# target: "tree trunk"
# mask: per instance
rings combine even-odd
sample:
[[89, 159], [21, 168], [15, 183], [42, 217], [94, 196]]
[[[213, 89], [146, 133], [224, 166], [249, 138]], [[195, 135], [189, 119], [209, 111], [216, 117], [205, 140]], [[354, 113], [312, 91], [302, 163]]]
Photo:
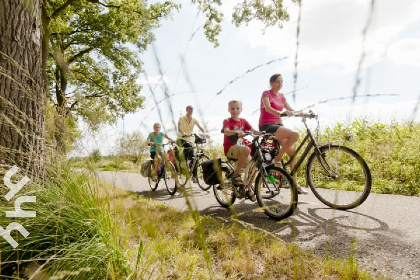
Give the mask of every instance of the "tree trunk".
[[57, 146], [56, 147], [56, 151], [63, 156], [65, 156], [67, 152], [66, 146], [67, 132], [67, 127], [66, 123], [67, 111], [66, 99], [65, 95], [67, 87], [67, 66], [63, 64], [67, 62], [58, 63], [56, 71], [56, 81], [55, 79], [56, 87], [56, 97], [57, 103], [55, 119], [55, 138]]
[[42, 35], [41, 0], [0, 0], [0, 164], [8, 166], [16, 165], [34, 177], [42, 176], [45, 165], [45, 136], [45, 109], [46, 95], [44, 89], [45, 85], [43, 77], [42, 52]]

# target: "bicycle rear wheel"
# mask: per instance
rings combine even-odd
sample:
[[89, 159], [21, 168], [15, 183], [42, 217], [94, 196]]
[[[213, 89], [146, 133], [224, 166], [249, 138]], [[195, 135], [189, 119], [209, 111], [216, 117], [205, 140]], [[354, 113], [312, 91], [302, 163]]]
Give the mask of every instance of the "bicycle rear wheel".
[[326, 145], [319, 148], [320, 154], [316, 151], [309, 157], [306, 169], [306, 179], [315, 196], [324, 204], [335, 209], [345, 210], [355, 208], [364, 202], [370, 193], [372, 181], [371, 174], [368, 166], [364, 159], [356, 152], [348, 147], [335, 145]]
[[170, 195], [174, 195], [176, 193], [177, 189], [178, 182], [177, 181], [177, 173], [174, 166], [171, 162], [168, 161], [166, 164], [166, 170], [164, 174], [164, 179], [167, 190]]
[[218, 202], [222, 207], [229, 208], [235, 202], [236, 198], [233, 191], [233, 186], [230, 180], [231, 179], [226, 178], [226, 173], [230, 171], [226, 167], [222, 167], [222, 182], [219, 184], [213, 185], [213, 192], [215, 197]]
[[187, 182], [190, 177], [188, 169], [184, 160], [180, 160], [182, 161], [176, 161], [175, 164], [175, 168], [177, 172], [177, 177], [178, 185], [182, 187], [186, 185]]
[[259, 173], [256, 180], [255, 191], [259, 206], [263, 208], [265, 214], [274, 219], [279, 220], [287, 218], [293, 214], [297, 206], [298, 196], [296, 187], [291, 176], [282, 168], [271, 165], [265, 168], [264, 174]]
[[204, 180], [204, 176], [201, 164], [206, 161], [210, 160], [210, 159], [208, 156], [204, 155], [201, 156], [200, 156], [196, 163], [197, 173], [196, 171], [197, 179], [197, 183], [201, 189], [205, 191], [210, 189], [211, 187], [211, 185], [207, 185]]

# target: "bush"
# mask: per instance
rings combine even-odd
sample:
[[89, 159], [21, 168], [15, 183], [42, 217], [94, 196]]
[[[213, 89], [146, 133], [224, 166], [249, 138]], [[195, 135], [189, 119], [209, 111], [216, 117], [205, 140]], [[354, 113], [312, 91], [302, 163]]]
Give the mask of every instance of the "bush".
[[354, 141], [345, 143], [364, 157], [370, 168], [373, 179], [373, 192], [406, 195], [420, 195], [420, 159], [419, 161], [420, 147], [419, 143], [420, 135], [420, 124], [416, 123], [399, 123], [395, 122], [390, 125], [387, 125], [365, 119], [356, 119], [353, 123], [347, 124], [343, 124], [337, 123], [335, 127], [325, 129], [321, 137], [322, 141], [340, 140], [351, 134], [354, 135]]
[[102, 156], [100, 151], [99, 149], [95, 149], [90, 153], [89, 158], [90, 160], [96, 163], [97, 163], [102, 160]]

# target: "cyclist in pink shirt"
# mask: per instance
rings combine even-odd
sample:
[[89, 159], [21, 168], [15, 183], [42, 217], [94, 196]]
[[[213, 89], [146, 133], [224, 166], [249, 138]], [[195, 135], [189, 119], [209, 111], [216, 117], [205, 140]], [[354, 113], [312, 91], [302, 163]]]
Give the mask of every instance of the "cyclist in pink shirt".
[[[283, 83], [283, 79], [281, 74], [275, 74], [270, 77], [270, 83], [271, 89], [263, 92], [261, 99], [260, 111], [259, 130], [271, 133], [273, 133], [277, 141], [281, 144], [281, 148], [276, 158], [274, 159], [276, 164], [281, 165], [279, 164], [284, 154], [287, 153], [291, 157], [295, 152], [293, 144], [299, 139], [299, 134], [292, 130], [284, 127], [281, 117], [281, 114], [290, 115], [290, 111], [294, 111], [288, 103], [282, 93], [280, 93]], [[306, 194], [309, 193], [297, 184], [297, 174], [294, 175], [294, 180], [298, 190], [299, 194]], [[296, 156], [291, 164], [291, 169], [296, 163]], [[282, 114], [283, 109], [287, 109], [283, 112]]]

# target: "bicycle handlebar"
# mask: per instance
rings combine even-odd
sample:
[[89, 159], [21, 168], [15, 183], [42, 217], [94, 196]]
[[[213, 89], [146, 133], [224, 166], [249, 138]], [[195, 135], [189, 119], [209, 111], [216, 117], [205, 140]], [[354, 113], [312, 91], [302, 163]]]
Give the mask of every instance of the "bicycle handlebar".
[[297, 117], [308, 118], [313, 119], [311, 118], [316, 118], [318, 117], [314, 112], [310, 111], [306, 113], [305, 113], [302, 111], [286, 111], [289, 113], [284, 112], [279, 115], [282, 117]]

